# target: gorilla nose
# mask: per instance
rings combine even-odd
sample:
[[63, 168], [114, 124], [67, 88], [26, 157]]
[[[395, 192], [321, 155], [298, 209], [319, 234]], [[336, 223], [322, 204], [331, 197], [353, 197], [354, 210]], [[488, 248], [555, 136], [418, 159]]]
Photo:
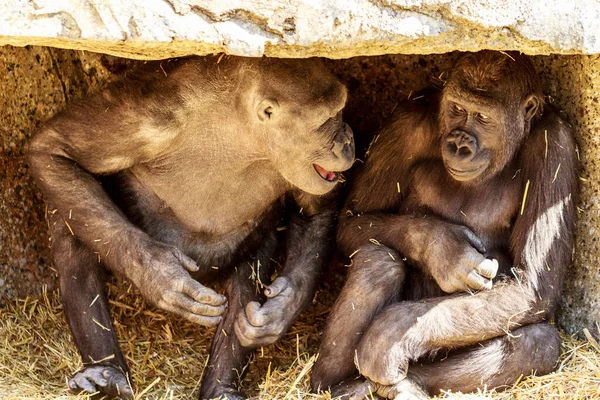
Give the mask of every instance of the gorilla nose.
[[346, 123], [344, 127], [335, 137], [332, 151], [336, 157], [341, 158], [354, 158], [354, 142], [353, 133], [350, 127]]
[[475, 137], [469, 133], [462, 131], [456, 131], [458, 132], [453, 132], [448, 136], [446, 145], [449, 152], [451, 154], [462, 160], [467, 160], [473, 158], [477, 151], [477, 141]]

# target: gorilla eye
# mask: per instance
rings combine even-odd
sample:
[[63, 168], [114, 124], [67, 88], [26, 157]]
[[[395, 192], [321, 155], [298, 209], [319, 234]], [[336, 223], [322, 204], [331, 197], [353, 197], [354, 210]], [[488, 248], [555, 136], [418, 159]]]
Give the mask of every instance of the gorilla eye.
[[480, 121], [484, 122], [488, 122], [490, 118], [487, 116], [483, 114], [479, 113], [477, 113], [476, 116]]
[[464, 108], [459, 105], [455, 103], [454, 103], [453, 107], [453, 111], [457, 114], [462, 114], [465, 110]]

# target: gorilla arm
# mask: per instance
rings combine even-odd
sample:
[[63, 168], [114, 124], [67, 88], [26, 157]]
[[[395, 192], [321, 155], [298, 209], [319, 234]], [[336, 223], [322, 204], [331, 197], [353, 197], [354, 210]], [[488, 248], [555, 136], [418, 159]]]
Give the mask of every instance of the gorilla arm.
[[399, 111], [394, 120], [375, 140], [364, 168], [351, 183], [351, 188], [342, 214], [337, 234], [338, 247], [346, 257], [358, 251], [367, 251], [360, 246], [372, 243], [378, 243], [396, 251], [408, 260], [410, 265], [420, 268], [424, 273], [432, 277], [445, 292], [450, 293], [472, 289], [478, 290], [491, 287], [491, 280], [497, 268], [492, 260], [488, 260], [482, 255], [485, 251], [484, 245], [478, 237], [466, 227], [441, 220], [435, 216], [416, 213], [403, 214], [403, 201], [416, 183], [412, 182], [411, 172], [419, 162], [439, 156], [439, 145], [437, 141], [437, 124], [436, 113], [420, 102], [411, 102], [406, 110]]
[[376, 382], [387, 385], [394, 384], [403, 378], [410, 361], [441, 348], [463, 347], [505, 334], [523, 325], [540, 322], [547, 319], [553, 314], [561, 289], [564, 272], [572, 257], [574, 224], [576, 215], [575, 208], [578, 193], [577, 182], [577, 160], [571, 130], [554, 114], [550, 111], [534, 128], [519, 156], [522, 167], [523, 191], [527, 191], [522, 211], [518, 216], [512, 230], [511, 241], [515, 279], [496, 286], [493, 290], [472, 294], [438, 298], [417, 302], [406, 302], [394, 304], [378, 316], [362, 338], [357, 354], [357, 362], [361, 373]]
[[171, 123], [160, 116], [170, 115], [169, 104], [177, 103], [177, 88], [168, 81], [163, 88], [149, 87], [155, 90], [154, 95], [135, 96], [140, 90], [135, 81], [112, 87], [99, 95], [72, 105], [67, 111], [48, 122], [30, 141], [28, 149], [29, 166], [51, 207], [56, 207], [52, 217], [54, 223], [66, 225], [73, 235], [96, 253], [101, 261], [112, 270], [128, 278], [139, 288], [146, 298], [160, 307], [203, 325], [216, 325], [225, 307], [225, 298], [193, 280], [185, 270], [194, 271], [198, 269], [197, 265], [176, 248], [155, 241], [142, 231], [130, 223], [109, 197], [95, 176], [114, 173], [151, 160], [166, 151], [179, 132]]
[[303, 192], [295, 192], [293, 196], [296, 209], [291, 216], [287, 232], [287, 255], [285, 265], [281, 273], [264, 292], [268, 300], [262, 306], [257, 302], [251, 302], [241, 311], [235, 324], [235, 332], [242, 345], [248, 347], [256, 347], [270, 345], [282, 337], [295, 319], [310, 303], [314, 297], [316, 280], [329, 259], [332, 250], [335, 227], [335, 219], [339, 190], [339, 186], [324, 196], [311, 195]]

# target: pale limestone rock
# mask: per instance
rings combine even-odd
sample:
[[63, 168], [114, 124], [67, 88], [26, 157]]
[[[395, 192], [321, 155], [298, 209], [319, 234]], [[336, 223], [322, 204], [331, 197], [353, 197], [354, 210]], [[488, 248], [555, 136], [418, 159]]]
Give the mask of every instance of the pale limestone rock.
[[0, 7], [0, 44], [24, 45], [35, 44], [97, 51], [136, 58], [161, 58], [179, 55], [224, 52], [237, 55], [295, 57], [323, 56], [334, 58], [391, 53], [423, 54], [489, 48], [502, 50], [516, 49], [533, 54], [564, 53], [592, 54], [600, 52], [600, 30], [596, 27], [600, 16], [600, 3], [595, 0], [508, 0], [498, 1], [458, 0], [216, 0], [148, 0], [135, 2], [119, 0], [88, 1], [72, 0], [12, 0]]

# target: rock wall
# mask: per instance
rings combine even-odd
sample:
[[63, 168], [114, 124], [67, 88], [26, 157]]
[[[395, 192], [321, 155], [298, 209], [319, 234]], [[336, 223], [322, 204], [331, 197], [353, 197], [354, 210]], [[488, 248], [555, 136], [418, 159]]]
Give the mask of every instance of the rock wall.
[[[39, 292], [42, 282], [54, 286], [55, 280], [48, 249], [44, 206], [38, 191], [33, 186], [23, 156], [24, 142], [40, 124], [64, 108], [71, 99], [94, 92], [125, 71], [136, 62], [95, 53], [61, 50], [39, 47], [17, 48], [0, 46], [0, 94], [3, 106], [0, 111], [0, 295], [21, 296]], [[582, 162], [581, 181], [582, 190], [575, 261], [568, 278], [560, 318], [561, 325], [569, 331], [576, 331], [584, 327], [593, 327], [600, 318], [600, 240], [600, 205], [598, 201], [598, 188], [600, 180], [600, 147], [598, 99], [600, 95], [600, 56], [575, 56], [554, 55], [532, 57], [543, 81], [546, 94], [550, 95], [556, 106], [564, 110], [566, 117], [575, 127]], [[364, 147], [399, 102], [431, 82], [444, 77], [443, 73], [457, 57], [457, 52], [439, 55], [386, 55], [374, 57], [357, 57], [344, 60], [326, 60], [327, 64], [351, 90], [345, 117], [355, 131], [359, 147]]]
[[23, 156], [24, 146], [27, 140], [39, 125], [63, 109], [69, 100], [95, 91], [121, 71], [129, 61], [99, 54], [39, 47], [20, 48], [0, 47], [0, 303], [3, 296], [13, 297], [39, 293], [43, 283], [52, 288], [55, 283], [54, 274], [49, 258], [47, 229], [45, 221], [45, 210], [40, 194], [33, 184]]
[[425, 54], [464, 50], [472, 51], [487, 48], [502, 50], [517, 49], [532, 54], [569, 53], [592, 54], [600, 52], [600, 31], [597, 26], [600, 15], [600, 3], [595, 0], [514, 0], [492, 1], [462, 0], [234, 0], [222, 1], [200, 0], [146, 0], [142, 2], [110, 0], [100, 2], [73, 0], [12, 0], [0, 8], [0, 44], [24, 45], [32, 44], [97, 51], [136, 58], [163, 58], [181, 55], [223, 52], [234, 55], [292, 57], [322, 56], [332, 58], [398, 53], [411, 54]]
[[535, 58], [535, 63], [544, 83], [545, 93], [551, 97], [556, 105], [565, 112], [568, 120], [574, 125], [579, 148], [581, 167], [580, 177], [581, 198], [578, 210], [578, 223], [574, 264], [566, 281], [562, 305], [561, 324], [572, 329], [586, 325], [598, 332], [600, 328], [600, 208], [599, 200], [600, 192], [600, 55], [590, 56], [564, 57], [554, 55]]

